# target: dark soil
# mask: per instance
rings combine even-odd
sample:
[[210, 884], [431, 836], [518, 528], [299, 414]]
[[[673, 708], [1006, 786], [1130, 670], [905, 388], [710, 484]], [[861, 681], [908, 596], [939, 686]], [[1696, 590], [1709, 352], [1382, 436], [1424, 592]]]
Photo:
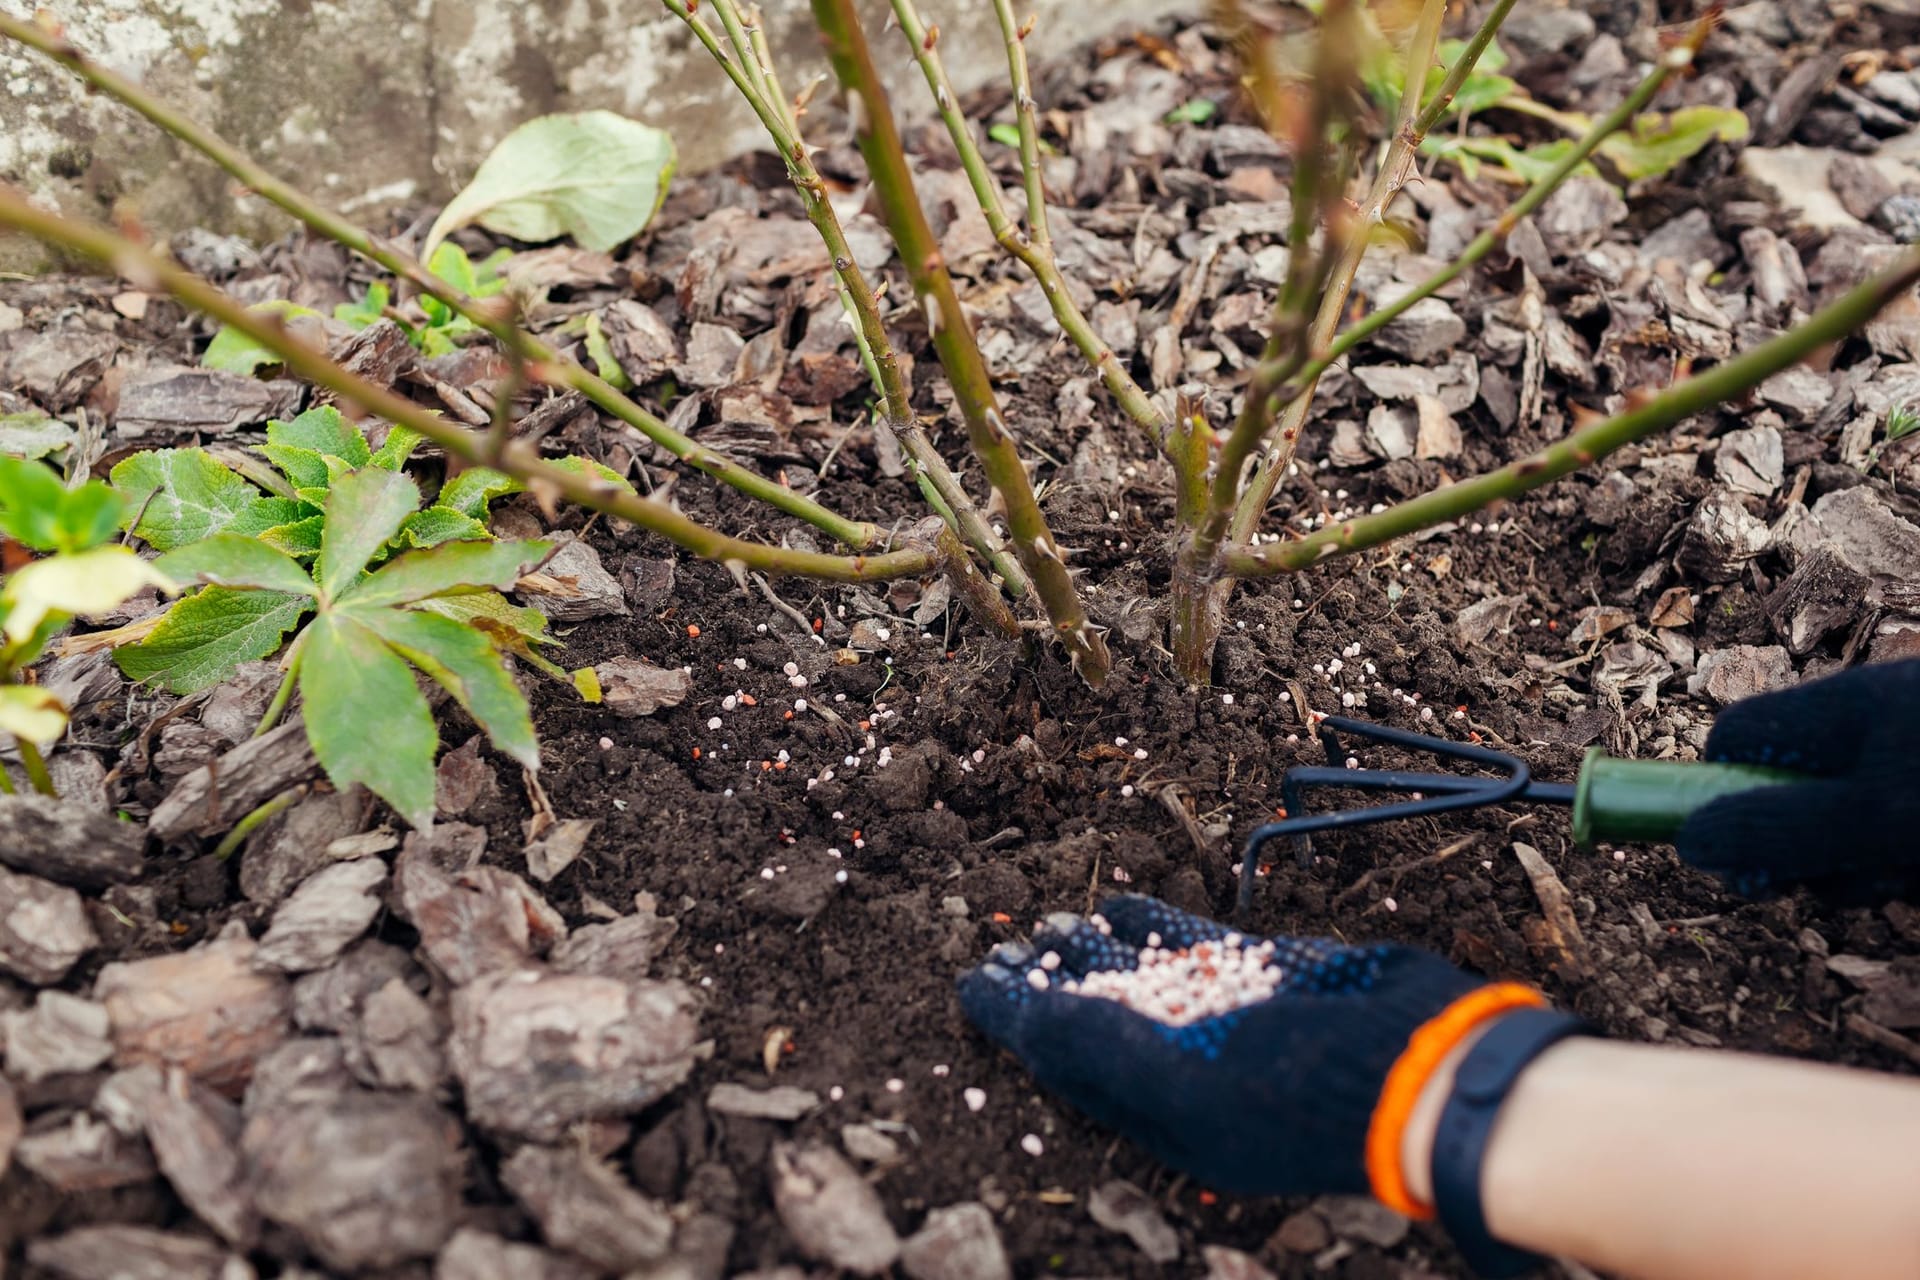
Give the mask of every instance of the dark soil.
[[[620, 720], [545, 682], [533, 685], [546, 788], [559, 815], [599, 821], [583, 857], [544, 890], [572, 926], [651, 894], [680, 930], [657, 972], [695, 985], [714, 1052], [688, 1083], [614, 1135], [614, 1161], [644, 1193], [733, 1221], [726, 1274], [801, 1262], [767, 1192], [769, 1147], [790, 1134], [838, 1145], [842, 1124], [879, 1120], [905, 1156], [873, 1180], [903, 1235], [931, 1209], [971, 1199], [991, 1207], [1019, 1276], [1155, 1275], [1165, 1270], [1087, 1216], [1088, 1192], [1117, 1177], [1147, 1190], [1179, 1233], [1187, 1273], [1210, 1244], [1246, 1251], [1280, 1276], [1463, 1276], [1439, 1231], [1418, 1225], [1393, 1246], [1276, 1228], [1305, 1203], [1232, 1198], [1183, 1181], [1055, 1102], [965, 1024], [952, 980], [996, 942], [1023, 936], [1049, 911], [1084, 911], [1120, 888], [1225, 915], [1246, 833], [1275, 814], [1284, 770], [1321, 759], [1302, 718], [1311, 708], [1511, 749], [1546, 779], [1571, 779], [1586, 748], [1687, 757], [1698, 751], [1716, 704], [1685, 689], [1694, 654], [1779, 642], [1762, 604], [1793, 566], [1778, 548], [1716, 582], [1670, 565], [1684, 525], [1713, 484], [1715, 436], [1772, 410], [1746, 405], [1609, 463], [1629, 488], [1588, 475], [1413, 542], [1238, 592], [1210, 690], [1183, 689], [1158, 643], [1172, 507], [1163, 469], [1096, 391], [1092, 418], [1065, 410], [1081, 372], [1067, 355], [1013, 370], [1006, 389], [1025, 437], [1061, 462], [1048, 511], [1084, 574], [1119, 661], [1104, 691], [1087, 691], [1055, 651], [988, 640], [957, 610], [915, 623], [918, 584], [891, 594], [773, 584], [808, 627], [714, 566], [673, 558], [662, 544], [594, 521], [586, 536], [625, 588], [632, 616], [581, 623], [566, 636], [569, 667], [626, 655], [692, 670], [693, 694], [675, 710]], [[1830, 910], [1807, 898], [1745, 904], [1659, 846], [1575, 851], [1561, 811], [1505, 808], [1319, 838], [1306, 866], [1270, 849], [1250, 928], [1423, 945], [1490, 976], [1532, 982], [1617, 1037], [1781, 1054], [1912, 1073], [1916, 1063], [1847, 1029], [1859, 996], [1826, 958], [1920, 955], [1920, 924], [1910, 908]], [[1508, 426], [1483, 398], [1460, 414], [1465, 455], [1314, 472], [1282, 490], [1292, 510], [1363, 509], [1512, 458], [1563, 433], [1575, 407], [1615, 405], [1628, 386], [1591, 366], [1586, 383], [1554, 371], [1538, 419]], [[83, 991], [102, 961], [201, 940], [235, 916], [261, 926], [265, 913], [239, 901], [236, 870], [180, 848], [157, 855], [146, 929], [117, 931], [64, 985]], [[1776, 220], [1716, 147], [1642, 199], [1605, 241], [1624, 245], [1704, 208], [1733, 289], [1750, 269], [1730, 256], [1743, 228]], [[192, 1216], [157, 1183], [127, 1193], [54, 1195], [17, 1166], [0, 1185], [0, 1237], [14, 1243], [92, 1221], [191, 1227]], [[759, 165], [684, 183], [629, 268], [666, 310], [692, 222], [730, 204], [793, 213]], [[1766, 521], [1861, 479], [1842, 459], [1844, 414], [1785, 424], [1788, 492], [1751, 498]], [[820, 488], [837, 510], [885, 522], [916, 515], [908, 485], [880, 474], [870, 438], [858, 434]], [[709, 1113], [703, 1099], [720, 1082], [780, 1083], [833, 1099], [793, 1124]], [[516, 1240], [539, 1235], [497, 1180], [503, 1148], [474, 1131], [467, 1198], [475, 1222]], [[512, 769], [496, 758], [502, 787], [462, 817], [488, 828], [491, 862], [519, 872], [529, 805]], [[1571, 892], [1585, 954], [1562, 952], [1545, 931], [1540, 898], [1510, 846], [1537, 846]], [[1611, 295], [1556, 251], [1547, 298], [1589, 342], [1609, 333]], [[1876, 652], [1885, 609], [1866, 601], [1792, 664], [1809, 675]], [[734, 496], [683, 479], [674, 491], [687, 510], [737, 531], [779, 536]], [[1300, 456], [1325, 456], [1339, 419], [1366, 419], [1373, 396], [1339, 376]], [[1136, 202], [1199, 209], [1184, 170], [1143, 161], [1128, 188]], [[1046, 91], [1076, 113], [1101, 106], [1068, 90], [1089, 68], [1176, 47], [1162, 42], [1104, 51], [1053, 75]], [[1472, 323], [1522, 285], [1523, 263], [1503, 256], [1456, 308]], [[95, 726], [106, 760], [152, 713], [142, 700], [114, 704]], [[1586, 44], [1528, 60], [1523, 81], [1551, 101]], [[189, 349], [178, 315], [158, 304], [145, 331], [119, 321], [127, 343]], [[621, 437], [589, 416], [560, 433], [567, 446], [610, 457]], [[1786, 62], [1758, 72], [1708, 65], [1744, 107]], [[1655, 600], [1676, 585], [1696, 599], [1691, 625], [1655, 627]], [[1626, 631], [1592, 638], [1575, 630], [1596, 603], [1629, 613]], [[86, 1101], [79, 1085], [25, 1098], [41, 1120]], [[136, 813], [166, 794], [162, 778], [117, 779]], [[852, 654], [846, 629], [868, 617], [889, 631], [879, 649]], [[300, 1256], [297, 1244], [274, 1236], [256, 1260], [270, 1270]], [[923, 404], [939, 408], [932, 355], [919, 350]], [[1864, 481], [1900, 511], [1909, 495], [1880, 473]], [[1647, 688], [1631, 667], [1686, 652]], [[412, 928], [388, 915], [377, 936], [411, 947]], [[1880, 357], [1854, 342], [1834, 364], [1855, 369]], [[799, 450], [795, 482], [812, 482], [820, 450]], [[1225, 97], [1223, 63], [1189, 86]], [[449, 711], [445, 739], [457, 746], [472, 730]], [[1018, 278], [993, 266], [969, 287]], [[1811, 262], [1818, 236], [1787, 237]], [[1370, 748], [1364, 762], [1412, 763]]]

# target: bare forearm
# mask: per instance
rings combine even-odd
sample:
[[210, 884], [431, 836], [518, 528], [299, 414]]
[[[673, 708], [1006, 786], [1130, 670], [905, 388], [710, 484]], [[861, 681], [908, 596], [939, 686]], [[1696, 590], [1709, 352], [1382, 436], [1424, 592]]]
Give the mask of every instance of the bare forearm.
[[[1483, 1167], [1482, 1192], [1488, 1228], [1508, 1243], [1645, 1280], [1846, 1276], [1862, 1280], [1920, 1277], [1920, 1082], [1824, 1066], [1743, 1055], [1575, 1039], [1549, 1050], [1521, 1076], [1500, 1115]], [[1425, 1179], [1425, 1158], [1410, 1163]]]

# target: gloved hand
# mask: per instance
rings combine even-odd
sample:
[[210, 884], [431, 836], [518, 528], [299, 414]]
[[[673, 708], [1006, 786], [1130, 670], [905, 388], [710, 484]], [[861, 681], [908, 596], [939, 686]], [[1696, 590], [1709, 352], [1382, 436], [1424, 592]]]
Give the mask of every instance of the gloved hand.
[[1813, 781], [1753, 790], [1715, 800], [1693, 813], [1675, 840], [1680, 856], [1690, 864], [1722, 877], [1737, 894], [1764, 898], [1803, 884], [1829, 900], [1850, 904], [1873, 903], [1920, 889], [1920, 792], [1912, 778], [1920, 756], [1920, 659], [1857, 667], [1837, 675], [1734, 703], [1719, 715], [1710, 733], [1705, 754], [1712, 760], [1775, 766], [1815, 775]]
[[[1144, 948], [1177, 952], [1206, 942], [1237, 948], [1240, 936], [1226, 926], [1186, 914], [1148, 897], [1111, 899], [1092, 920], [1054, 915], [1029, 943], [1005, 943], [960, 980], [960, 997], [967, 1016], [1029, 1068], [1040, 1083], [1089, 1116], [1124, 1135], [1167, 1164], [1218, 1190], [1254, 1194], [1368, 1192], [1405, 1212], [1421, 1212], [1398, 1191], [1399, 1134], [1427, 1071], [1477, 1023], [1511, 1009], [1543, 1004], [1536, 992], [1509, 984], [1489, 985], [1428, 952], [1397, 945], [1347, 946], [1331, 939], [1271, 938], [1270, 973], [1221, 977], [1226, 986], [1274, 988], [1255, 1004], [1175, 1026], [1191, 987], [1160, 995], [1160, 1019], [1108, 997], [1068, 990], [1137, 969]], [[1396, 1077], [1394, 1098], [1383, 1103], [1391, 1072]]]

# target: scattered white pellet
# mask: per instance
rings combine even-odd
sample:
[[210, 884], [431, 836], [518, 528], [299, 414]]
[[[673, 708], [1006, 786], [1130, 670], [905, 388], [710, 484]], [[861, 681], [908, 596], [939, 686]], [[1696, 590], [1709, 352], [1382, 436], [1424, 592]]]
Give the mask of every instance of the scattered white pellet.
[[1229, 706], [1234, 705], [1235, 699], [1233, 694], [1229, 693], [1224, 693], [1221, 699], [1223, 705]]
[[843, 869], [836, 871], [834, 878], [836, 883], [840, 884], [844, 884], [848, 882], [849, 876], [846, 870]]
[[932, 1074], [937, 1078], [944, 1078], [950, 1074], [950, 1064], [940, 1063], [942, 1064], [935, 1064], [931, 1069]]
[[984, 1109], [987, 1099], [984, 1090], [974, 1087], [969, 1087], [963, 1090], [962, 1098], [965, 1104], [970, 1112], [977, 1113]]
[[599, 740], [599, 748], [603, 751], [611, 750], [615, 744], [611, 738], [603, 736]]
[[761, 869], [760, 878], [767, 881], [772, 881], [775, 877], [775, 871], [770, 867]]
[[837, 1102], [843, 1099], [845, 1095], [843, 1087], [836, 1085], [830, 1088], [828, 1092], [828, 1096], [831, 1101]]
[[1181, 1025], [1217, 1016], [1265, 999], [1275, 991], [1285, 976], [1282, 970], [1271, 963], [1275, 944], [1265, 941], [1249, 946], [1237, 936], [1217, 941], [1205, 941], [1178, 950], [1160, 946], [1161, 938], [1149, 933], [1134, 970], [1097, 970], [1080, 979], [1061, 979], [1057, 988], [1063, 992], [1112, 1000], [1166, 1025]]
[[1038, 991], [1046, 991], [1049, 987], [1049, 981], [1047, 975], [1039, 969], [1028, 970], [1027, 977], [1028, 984]]
[[1027, 1133], [1020, 1141], [1021, 1148], [1029, 1155], [1035, 1157], [1041, 1156], [1044, 1151], [1044, 1144], [1037, 1134]]
[[719, 716], [709, 718], [707, 722], [707, 728], [710, 730], [718, 730], [722, 728], [723, 722]]
[[885, 1083], [885, 1088], [887, 1092], [894, 1094], [898, 1094], [904, 1091], [905, 1085], [904, 1080], [897, 1078], [890, 1078]]
[[1397, 912], [1398, 907], [1397, 900], [1391, 896], [1384, 897], [1381, 904], [1384, 909], [1389, 912]]
[[1041, 969], [1051, 972], [1058, 969], [1062, 962], [1058, 952], [1048, 951], [1041, 956], [1039, 963]]
[[799, 674], [799, 669], [796, 663], [789, 661], [782, 668], [784, 674], [791, 677]]
[[746, 670], [748, 666], [748, 661], [743, 657], [737, 657], [733, 659], [733, 665], [740, 670]]
[[1131, 784], [1123, 784], [1120, 791], [1123, 798], [1131, 798], [1135, 793], [1135, 787]]

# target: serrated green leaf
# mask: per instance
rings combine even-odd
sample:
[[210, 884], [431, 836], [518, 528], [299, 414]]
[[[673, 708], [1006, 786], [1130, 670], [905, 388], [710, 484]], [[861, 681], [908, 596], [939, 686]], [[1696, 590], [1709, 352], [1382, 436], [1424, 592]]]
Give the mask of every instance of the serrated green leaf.
[[240, 664], [269, 656], [280, 648], [285, 636], [314, 605], [311, 596], [210, 586], [176, 603], [149, 636], [139, 644], [116, 650], [115, 658], [123, 672], [136, 681], [153, 682], [177, 694], [191, 693], [227, 679]]
[[486, 541], [492, 537], [484, 524], [471, 517], [447, 508], [435, 506], [413, 514], [403, 523], [399, 537], [404, 544], [414, 547], [432, 547], [448, 542], [469, 540]]
[[[431, 326], [418, 331], [419, 341], [417, 345], [421, 353], [431, 358], [455, 353], [461, 348], [449, 337], [445, 326]], [[423, 298], [423, 302], [432, 300]]]
[[270, 420], [267, 425], [268, 444], [297, 447], [342, 460], [352, 467], [364, 466], [371, 460], [372, 452], [362, 432], [333, 406], [318, 406], [304, 411], [292, 420]]
[[420, 494], [413, 482], [401, 474], [370, 467], [341, 476], [332, 486], [326, 505], [326, 521], [316, 576], [322, 591], [329, 598], [338, 598], [366, 567], [373, 556], [396, 534], [402, 522], [419, 507]]
[[407, 664], [376, 634], [355, 618], [323, 613], [303, 632], [298, 679], [307, 734], [317, 758], [337, 788], [360, 783], [389, 803], [412, 827], [429, 826], [433, 812], [438, 736], [432, 713]]
[[20, 685], [0, 685], [0, 729], [43, 748], [58, 740], [66, 730], [69, 710], [56, 695], [41, 687]]
[[325, 527], [325, 516], [316, 514], [303, 519], [272, 527], [257, 535], [261, 542], [289, 556], [303, 559], [317, 556], [322, 545]]
[[481, 632], [434, 613], [381, 608], [363, 610], [346, 603], [342, 613], [361, 622], [405, 658], [448, 691], [487, 733], [494, 745], [530, 770], [538, 770], [540, 754], [526, 699], [506, 669], [498, 652]]
[[[479, 287], [478, 276], [467, 253], [458, 244], [438, 244], [433, 248], [428, 261], [428, 269], [430, 273], [463, 294], [473, 296]], [[421, 300], [423, 305], [433, 304], [427, 313], [431, 317], [438, 316], [441, 322], [454, 314], [438, 299], [426, 294]]]
[[138, 522], [132, 531], [158, 551], [168, 551], [226, 529], [262, 494], [239, 475], [200, 449], [172, 449], [138, 453], [117, 464], [110, 473], [113, 486], [120, 494], [128, 511], [138, 513]]
[[285, 554], [252, 537], [225, 532], [168, 553], [153, 562], [154, 568], [186, 587], [197, 583], [313, 595], [315, 586], [307, 573]]
[[[232, 327], [222, 325], [201, 357], [201, 365], [206, 368], [252, 377], [259, 368], [281, 364], [280, 356]], [[283, 321], [299, 317], [318, 317], [318, 311], [283, 300], [276, 300], [255, 305], [247, 310], [269, 316], [277, 316]]]
[[267, 497], [258, 499], [243, 510], [226, 526], [225, 532], [252, 536], [280, 526], [320, 515], [319, 509], [294, 498]]
[[391, 427], [383, 444], [369, 459], [371, 465], [392, 471], [400, 470], [425, 438], [421, 434], [409, 428], [396, 424]]
[[70, 447], [78, 435], [73, 427], [38, 411], [0, 414], [0, 453], [26, 459], [39, 459]]
[[489, 467], [468, 467], [447, 481], [436, 498], [434, 506], [451, 510], [478, 520], [487, 518], [490, 503], [497, 498], [522, 491], [525, 486], [519, 481]]
[[296, 494], [310, 490], [325, 491], [332, 481], [325, 456], [314, 450], [298, 447], [270, 443], [261, 447], [261, 451], [294, 485]]
[[551, 550], [551, 543], [531, 541], [494, 542], [462, 541], [406, 552], [336, 597], [342, 607], [350, 604], [359, 609], [404, 605], [431, 597], [487, 588], [502, 589], [511, 587], [528, 568], [541, 562]]
[[357, 330], [366, 328], [382, 317], [391, 300], [389, 288], [383, 281], [370, 282], [367, 292], [359, 302], [338, 304], [334, 309], [334, 318]]
[[551, 465], [563, 470], [592, 476], [612, 484], [630, 494], [637, 492], [627, 479], [607, 466], [594, 460], [576, 455], [566, 455], [552, 460]]
[[480, 166], [471, 183], [446, 206], [428, 234], [427, 247], [437, 246], [452, 230], [474, 223], [524, 241], [549, 241], [568, 234], [584, 248], [607, 252], [638, 233], [658, 211], [677, 163], [675, 148], [667, 133], [604, 110], [543, 116], [519, 126], [499, 143]]
[[1683, 107], [1670, 113], [1649, 112], [1636, 117], [1626, 130], [1612, 135], [1600, 144], [1599, 150], [1629, 182], [1668, 173], [1717, 140], [1736, 142], [1747, 137], [1750, 127], [1746, 114], [1737, 108], [1704, 106]]
[[65, 553], [34, 561], [11, 575], [0, 589], [0, 604], [5, 607], [4, 634], [16, 643], [29, 637], [51, 618], [99, 615], [114, 609], [146, 587], [153, 586], [170, 593], [177, 589], [172, 581], [126, 546], [108, 545], [74, 553]]
[[616, 358], [597, 313], [589, 313], [585, 320], [585, 344], [588, 356], [600, 378], [617, 389], [623, 391], [631, 389], [633, 384]]

